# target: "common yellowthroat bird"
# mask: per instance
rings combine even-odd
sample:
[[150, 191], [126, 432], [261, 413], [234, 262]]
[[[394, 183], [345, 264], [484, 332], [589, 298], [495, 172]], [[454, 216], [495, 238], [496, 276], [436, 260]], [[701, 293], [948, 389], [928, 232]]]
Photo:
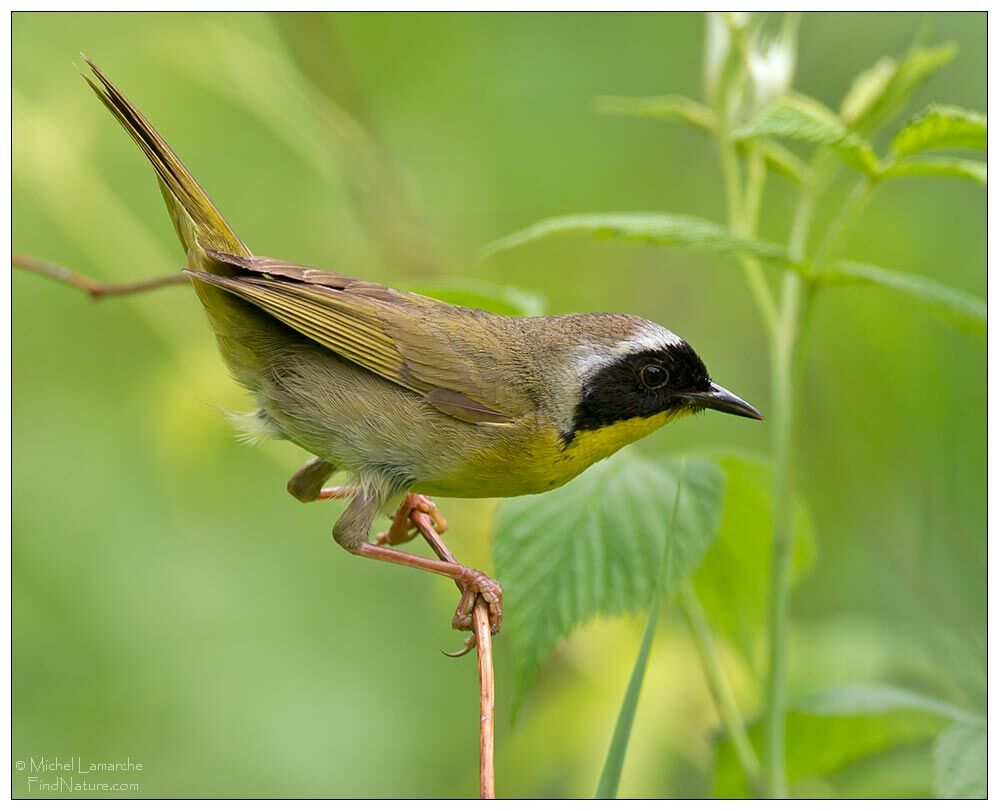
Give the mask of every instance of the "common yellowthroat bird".
[[[207, 313], [222, 357], [235, 379], [253, 396], [257, 409], [244, 419], [256, 435], [289, 440], [316, 457], [289, 479], [288, 490], [302, 502], [345, 497], [350, 503], [332, 528], [334, 539], [350, 553], [438, 573], [454, 580], [463, 592], [452, 627], [470, 629], [472, 605], [479, 595], [488, 603], [493, 633], [500, 628], [501, 588], [483, 573], [458, 564], [449, 552], [434, 560], [393, 548], [415, 536], [414, 511], [427, 514], [440, 532], [447, 527], [427, 495], [455, 497], [510, 497], [558, 488], [597, 461], [679, 417], [706, 409], [762, 420], [756, 408], [712, 381], [703, 362], [686, 341], [659, 325], [632, 315], [602, 313], [516, 318], [450, 304], [343, 274], [255, 255], [235, 233], [181, 161], [146, 119], [90, 60], [87, 82], [152, 163], [188, 264], [185, 270]], [[390, 530], [369, 541], [374, 518], [397, 505]], [[338, 469], [350, 473], [351, 484], [339, 487], [324, 486]]]

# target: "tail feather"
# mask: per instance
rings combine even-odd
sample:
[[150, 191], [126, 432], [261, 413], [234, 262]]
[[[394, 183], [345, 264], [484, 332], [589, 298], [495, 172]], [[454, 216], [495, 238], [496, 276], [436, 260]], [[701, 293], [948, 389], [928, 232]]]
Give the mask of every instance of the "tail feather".
[[[154, 128], [93, 62], [84, 57], [95, 78], [84, 76], [91, 88], [141, 149], [156, 171], [163, 196], [177, 233], [186, 253], [188, 266], [222, 275], [233, 273], [229, 266], [212, 257], [211, 250], [250, 258], [252, 254], [236, 234], [186, 167]], [[192, 276], [192, 284], [208, 315], [223, 359], [238, 382], [253, 393], [261, 388], [262, 353], [270, 343], [276, 321], [262, 311], [231, 293]]]
[[229, 225], [193, 176], [159, 134], [146, 119], [91, 60], [83, 56], [97, 80], [85, 75], [85, 79], [98, 97], [115, 117], [144, 153], [157, 173], [166, 203], [177, 232], [191, 263], [198, 267], [205, 267], [207, 250], [218, 250], [242, 256], [252, 256], [251, 252]]

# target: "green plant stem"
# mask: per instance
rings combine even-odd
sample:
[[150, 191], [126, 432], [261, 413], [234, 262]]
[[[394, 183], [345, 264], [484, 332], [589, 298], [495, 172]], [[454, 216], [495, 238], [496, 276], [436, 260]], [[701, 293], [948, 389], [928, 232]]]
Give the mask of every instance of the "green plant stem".
[[[742, 213], [742, 222], [738, 224], [742, 233], [736, 228], [735, 233], [748, 237], [757, 237], [759, 216], [766, 176], [766, 165], [762, 153], [752, 145], [748, 150], [746, 176], [745, 203]], [[745, 255], [741, 260], [744, 271], [765, 327], [772, 338], [777, 326], [777, 310], [760, 263], [757, 259]]]
[[[713, 100], [717, 122], [716, 137], [726, 196], [729, 229], [735, 234], [741, 236], [755, 235], [765, 176], [765, 163], [757, 149], [750, 147], [749, 152], [746, 188], [744, 193], [738, 153], [735, 143], [731, 136], [731, 90], [745, 81], [745, 59], [738, 56], [745, 47], [745, 39], [741, 31], [730, 25], [732, 49], [720, 76]], [[777, 324], [776, 306], [759, 262], [743, 256], [740, 261], [746, 281], [768, 333], [772, 336]]]
[[[791, 553], [793, 541], [793, 449], [796, 389], [801, 367], [798, 356], [803, 314], [810, 313], [813, 285], [795, 272], [786, 271], [783, 278], [779, 321], [772, 352], [773, 380], [772, 455], [774, 475], [774, 523], [772, 555], [769, 632], [769, 660], [764, 727], [764, 762], [767, 789], [772, 797], [787, 797], [785, 759], [785, 730]], [[795, 214], [788, 249], [793, 261], [804, 261], [807, 239], [817, 192], [814, 172], [806, 179]]]
[[751, 144], [748, 149], [748, 153], [746, 161], [746, 198], [744, 212], [744, 226], [748, 235], [756, 236], [758, 231], [759, 215], [766, 178], [766, 163], [762, 153], [756, 146]]
[[[748, 150], [746, 188], [743, 192], [738, 150], [731, 136], [730, 86], [744, 79], [745, 59], [737, 59], [729, 70], [723, 70], [714, 101], [717, 121], [716, 138], [725, 187], [729, 226], [734, 234], [750, 237], [756, 234], [766, 174], [765, 162], [759, 150], [751, 146]], [[710, 628], [692, 587], [688, 587], [690, 598], [684, 592], [684, 601], [701, 657], [703, 669], [720, 715], [734, 744], [739, 762], [749, 784], [757, 790], [762, 782], [759, 762], [750, 742], [744, 723], [718, 658]], [[740, 261], [746, 281], [769, 338], [774, 343], [778, 324], [776, 305], [759, 262], [744, 256]], [[731, 30], [734, 45], [745, 45], [737, 31]]]
[[737, 759], [754, 793], [762, 793], [762, 774], [760, 764], [748, 736], [743, 719], [722, 667], [712, 630], [693, 586], [688, 580], [682, 585], [681, 596], [685, 612], [713, 700], [727, 734], [732, 742]]
[[[729, 216], [729, 227], [735, 235], [752, 236], [755, 231], [755, 220], [762, 192], [764, 173], [758, 171], [749, 173], [746, 194], [743, 198], [741, 174], [737, 150], [727, 131], [727, 124], [720, 121], [718, 135], [719, 156], [722, 168]], [[740, 261], [746, 281], [765, 326], [772, 337], [777, 323], [777, 311], [760, 264], [754, 259], [742, 257]], [[753, 222], [751, 227], [746, 215], [747, 210], [753, 212]]]
[[[856, 185], [827, 231], [812, 263], [812, 273], [807, 277], [792, 271], [785, 271], [782, 287], [780, 317], [773, 348], [773, 418], [772, 455], [774, 474], [774, 513], [769, 630], [770, 640], [764, 732], [764, 767], [768, 792], [775, 797], [786, 797], [788, 791], [785, 762], [785, 721], [787, 709], [787, 673], [791, 562], [793, 543], [794, 502], [794, 443], [798, 394], [803, 372], [814, 301], [822, 265], [833, 256], [877, 186], [876, 182], [866, 177]], [[829, 170], [828, 153], [819, 152], [805, 179], [789, 237], [788, 251], [792, 261], [805, 262], [808, 236], [816, 201], [835, 170]]]

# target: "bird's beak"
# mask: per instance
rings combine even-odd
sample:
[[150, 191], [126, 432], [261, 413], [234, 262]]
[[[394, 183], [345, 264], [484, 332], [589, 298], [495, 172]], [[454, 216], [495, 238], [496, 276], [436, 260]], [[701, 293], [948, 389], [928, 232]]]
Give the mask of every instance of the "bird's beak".
[[763, 415], [754, 407], [750, 404], [718, 384], [712, 382], [709, 389], [704, 392], [698, 392], [687, 394], [686, 399], [690, 402], [701, 407], [758, 420], [764, 420]]

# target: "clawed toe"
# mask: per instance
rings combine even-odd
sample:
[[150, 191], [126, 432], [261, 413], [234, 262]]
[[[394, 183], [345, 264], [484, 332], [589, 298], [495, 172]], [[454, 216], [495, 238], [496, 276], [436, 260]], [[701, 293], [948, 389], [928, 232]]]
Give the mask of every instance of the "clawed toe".
[[502, 588], [499, 582], [489, 577], [477, 570], [470, 570], [467, 579], [457, 581], [462, 590], [462, 594], [452, 620], [452, 627], [456, 630], [473, 630], [472, 612], [477, 597], [481, 596], [485, 602], [489, 611], [490, 627], [491, 633], [495, 634], [499, 632], [502, 620]]
[[392, 516], [392, 524], [387, 532], [377, 533], [376, 544], [394, 546], [409, 542], [419, 534], [419, 530], [413, 520], [413, 513], [424, 513], [431, 519], [433, 528], [439, 535], [447, 531], [448, 525], [444, 517], [438, 511], [434, 502], [425, 496], [414, 493], [409, 493]]
[[474, 634], [470, 634], [464, 641], [461, 649], [455, 652], [441, 651], [444, 655], [453, 658], [462, 658], [476, 647], [476, 638]]

